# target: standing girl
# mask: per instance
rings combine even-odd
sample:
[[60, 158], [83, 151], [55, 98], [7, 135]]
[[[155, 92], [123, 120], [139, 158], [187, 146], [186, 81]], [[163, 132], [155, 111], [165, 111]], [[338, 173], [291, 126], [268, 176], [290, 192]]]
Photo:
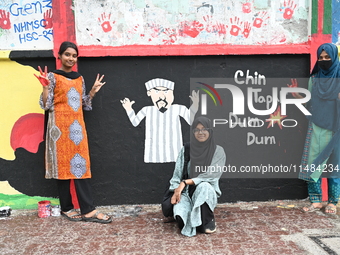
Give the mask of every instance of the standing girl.
[[[321, 178], [328, 177], [328, 202], [325, 208], [325, 213], [330, 214], [336, 214], [337, 209], [336, 206], [338, 202], [340, 194], [340, 181], [339, 177], [340, 159], [340, 64], [338, 54], [338, 49], [334, 44], [326, 43], [320, 46], [317, 51], [317, 56], [318, 60], [311, 74], [309, 89], [311, 92], [311, 98], [308, 108], [312, 115], [310, 120], [305, 143], [302, 160], [303, 173], [302, 171], [298, 177], [307, 181], [309, 197], [311, 203], [303, 208], [303, 212], [313, 212], [322, 208], [322, 199]], [[295, 93], [294, 97], [301, 98], [301, 95]], [[326, 173], [326, 176], [322, 175]]]
[[[110, 223], [113, 219], [107, 215], [98, 212], [95, 208], [92, 196], [92, 190], [90, 185], [91, 171], [87, 135], [83, 115], [83, 110], [92, 110], [92, 99], [105, 83], [102, 80], [104, 76], [97, 75], [95, 82], [88, 95], [85, 95], [85, 85], [83, 77], [77, 72], [72, 71], [73, 66], [77, 63], [78, 53], [78, 48], [74, 43], [65, 41], [61, 45], [58, 53], [58, 57], [61, 61], [61, 68], [47, 74], [47, 69], [43, 72], [39, 66], [40, 75], [36, 76], [43, 86], [43, 90], [40, 100], [40, 106], [45, 110], [49, 110], [49, 116], [47, 125], [46, 136], [45, 164], [46, 170], [45, 178], [50, 179], [57, 179], [58, 189], [62, 215], [72, 221], [86, 221], [104, 223]], [[73, 179], [80, 208], [80, 213], [74, 209], [70, 191], [70, 185]]]

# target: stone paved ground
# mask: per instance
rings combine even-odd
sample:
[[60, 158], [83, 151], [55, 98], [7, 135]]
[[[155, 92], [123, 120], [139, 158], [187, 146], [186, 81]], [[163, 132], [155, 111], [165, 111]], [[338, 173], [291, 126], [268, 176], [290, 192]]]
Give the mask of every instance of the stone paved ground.
[[[190, 238], [181, 235], [175, 223], [165, 223], [159, 205], [137, 205], [101, 207], [100, 210], [114, 216], [113, 222], [107, 225], [95, 223], [79, 222], [71, 222], [62, 217], [37, 218], [37, 211], [14, 211], [11, 217], [0, 220], [0, 254], [101, 254], [194, 254], [340, 254], [339, 246], [333, 245], [331, 240], [338, 242], [340, 238], [340, 223], [339, 216], [328, 216], [321, 212], [305, 213], [301, 212], [300, 208], [307, 201], [274, 201], [272, 202], [263, 202], [219, 204], [215, 212], [217, 227], [217, 232], [211, 235], [201, 234]], [[322, 243], [318, 244], [312, 240], [311, 236], [319, 236]], [[324, 235], [321, 240], [320, 233]], [[328, 238], [331, 234], [333, 239]]]

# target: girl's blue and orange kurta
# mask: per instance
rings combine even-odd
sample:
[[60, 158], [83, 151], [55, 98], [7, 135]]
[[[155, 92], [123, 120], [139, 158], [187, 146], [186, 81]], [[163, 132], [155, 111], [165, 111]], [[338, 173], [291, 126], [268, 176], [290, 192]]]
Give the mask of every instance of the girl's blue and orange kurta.
[[50, 81], [49, 92], [45, 107], [43, 106], [42, 97], [40, 99], [40, 106], [49, 113], [46, 134], [45, 166], [46, 170], [45, 178], [50, 179], [58, 179], [62, 180], [71, 179], [82, 179], [91, 178], [89, 152], [87, 135], [83, 115], [83, 110], [92, 110], [90, 97], [85, 95], [85, 84], [82, 76], [75, 79], [71, 79], [59, 74], [49, 72], [48, 77]]

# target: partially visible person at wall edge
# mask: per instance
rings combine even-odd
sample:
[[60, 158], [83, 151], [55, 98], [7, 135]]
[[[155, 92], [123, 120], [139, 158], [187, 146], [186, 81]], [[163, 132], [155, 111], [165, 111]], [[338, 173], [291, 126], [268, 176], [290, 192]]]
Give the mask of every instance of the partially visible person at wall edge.
[[[77, 72], [72, 71], [72, 67], [77, 63], [78, 55], [78, 48], [74, 43], [65, 41], [61, 44], [59, 49], [58, 56], [61, 62], [61, 68], [52, 72], [47, 73], [46, 67], [44, 73], [39, 66], [40, 75], [36, 76], [43, 86], [43, 90], [40, 100], [40, 106], [45, 110], [49, 111], [46, 135], [45, 166], [46, 170], [45, 178], [50, 179], [57, 179], [57, 183], [62, 214], [67, 219], [71, 221], [85, 221], [103, 223], [110, 223], [112, 218], [96, 210], [92, 195], [92, 189], [90, 185], [91, 171], [87, 135], [83, 115], [83, 110], [92, 110], [92, 99], [105, 83], [102, 80], [104, 76], [97, 75], [96, 79], [93, 86], [88, 95], [85, 94], [85, 85], [83, 77]], [[74, 209], [71, 198], [70, 187], [71, 180], [74, 180], [76, 192], [80, 208], [80, 212]]]
[[[214, 215], [214, 209], [217, 204], [217, 199], [221, 194], [219, 186], [219, 179], [222, 175], [222, 171], [212, 171], [211, 166], [215, 169], [223, 169], [226, 161], [226, 156], [223, 148], [215, 143], [211, 121], [205, 117], [198, 117], [193, 122], [191, 129], [190, 152], [190, 160], [186, 169], [191, 169], [187, 179], [182, 179], [183, 174], [184, 154], [184, 146], [181, 150], [177, 159], [172, 179], [170, 181], [170, 190], [174, 190], [174, 194], [171, 199], [171, 203], [174, 204], [173, 213], [175, 219], [183, 235], [188, 236], [192, 236], [196, 235], [196, 230], [203, 233], [210, 234], [216, 231], [216, 227]], [[194, 169], [201, 169], [198, 173], [197, 177], [190, 176]], [[189, 186], [195, 188], [193, 193], [189, 191]]]
[[[311, 93], [311, 99], [308, 103], [307, 107], [312, 115], [309, 118], [309, 122], [301, 164], [302, 170], [299, 175], [299, 178], [307, 181], [309, 197], [311, 204], [302, 208], [303, 212], [312, 212], [323, 208], [322, 199], [321, 178], [327, 178], [328, 184], [328, 201], [325, 210], [325, 214], [336, 214], [337, 209], [336, 206], [338, 202], [340, 194], [340, 98], [340, 64], [338, 54], [338, 48], [334, 45], [330, 43], [325, 43], [320, 46], [317, 51], [317, 61], [311, 74], [309, 85], [309, 90]], [[302, 95], [296, 94], [295, 97], [299, 98]]]

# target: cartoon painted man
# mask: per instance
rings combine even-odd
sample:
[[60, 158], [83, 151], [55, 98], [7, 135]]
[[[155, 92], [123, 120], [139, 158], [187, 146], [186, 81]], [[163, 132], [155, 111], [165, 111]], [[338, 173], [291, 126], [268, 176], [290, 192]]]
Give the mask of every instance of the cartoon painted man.
[[190, 97], [193, 102], [189, 110], [186, 106], [182, 105], [172, 104], [174, 100], [174, 96], [173, 92], [174, 88], [174, 82], [165, 79], [157, 78], [145, 83], [147, 94], [151, 98], [154, 105], [152, 106], [145, 106], [136, 115], [132, 107], [135, 101], [131, 101], [127, 98], [121, 100], [122, 105], [126, 111], [131, 122], [134, 127], [138, 126], [141, 121], [146, 118], [144, 161], [146, 163], [159, 163], [172, 162], [176, 161], [179, 152], [183, 145], [180, 116], [190, 125], [193, 121], [195, 115], [198, 109], [199, 99], [199, 94], [193, 91]]

